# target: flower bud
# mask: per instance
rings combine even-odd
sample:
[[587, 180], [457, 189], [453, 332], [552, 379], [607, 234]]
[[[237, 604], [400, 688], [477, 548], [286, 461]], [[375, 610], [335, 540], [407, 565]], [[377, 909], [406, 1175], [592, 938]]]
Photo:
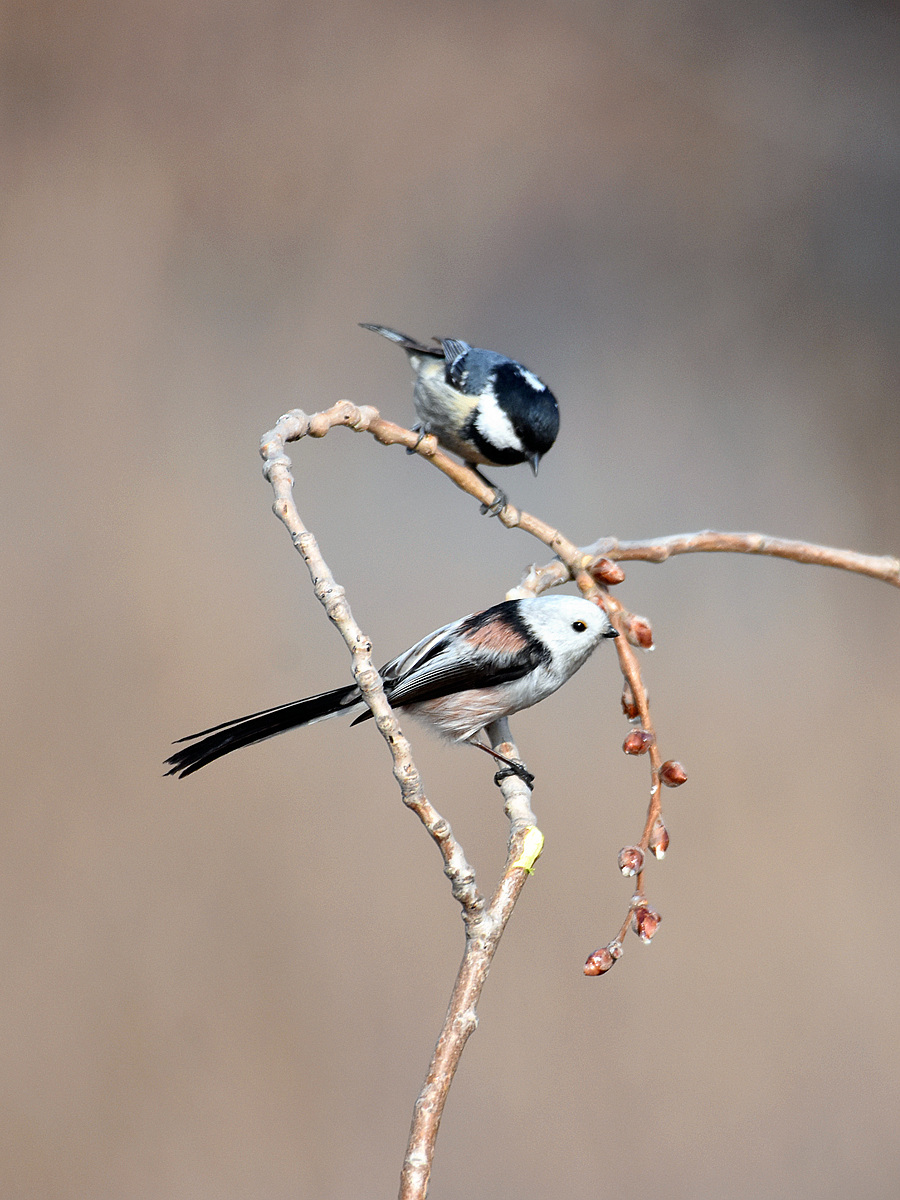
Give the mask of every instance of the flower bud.
[[662, 860], [665, 856], [669, 845], [669, 836], [662, 817], [657, 817], [650, 835], [648, 846], [650, 850], [658, 860]]
[[657, 930], [662, 918], [659, 913], [643, 903], [641, 906], [634, 910], [632, 917], [632, 928], [645, 944], [649, 943]]
[[621, 566], [608, 558], [601, 558], [591, 567], [590, 572], [597, 581], [609, 585], [615, 585], [621, 583], [625, 578], [625, 573]]
[[598, 976], [608, 971], [622, 953], [622, 948], [620, 942], [614, 942], [595, 951], [588, 958], [583, 968], [585, 976]]
[[687, 779], [687, 775], [682, 764], [673, 760], [668, 760], [660, 767], [660, 778], [662, 783], [669, 787], [677, 787], [683, 784]]
[[636, 875], [642, 870], [644, 859], [643, 851], [637, 846], [627, 846], [620, 851], [618, 858], [618, 864], [620, 870], [624, 876], [629, 877]]
[[606, 947], [602, 947], [591, 954], [586, 961], [583, 969], [585, 976], [598, 976], [609, 970], [616, 961], [612, 956]]
[[626, 680], [623, 686], [621, 701], [622, 710], [629, 720], [633, 720], [639, 716], [639, 710], [630, 683]]
[[635, 729], [628, 734], [623, 744], [623, 750], [626, 754], [635, 755], [640, 755], [646, 753], [649, 749], [653, 741], [652, 735], [643, 729]]
[[636, 614], [630, 614], [625, 623], [625, 631], [628, 642], [637, 647], [648, 650], [653, 648], [653, 636], [651, 626], [647, 619]]

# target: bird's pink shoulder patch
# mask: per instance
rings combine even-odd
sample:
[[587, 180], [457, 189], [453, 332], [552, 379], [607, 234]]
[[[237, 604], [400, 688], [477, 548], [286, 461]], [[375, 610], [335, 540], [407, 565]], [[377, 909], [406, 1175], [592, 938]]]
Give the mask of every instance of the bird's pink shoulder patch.
[[495, 652], [507, 654], [514, 654], [525, 649], [528, 643], [526, 639], [521, 632], [500, 617], [495, 617], [488, 622], [469, 632], [466, 636], [469, 643], [474, 646]]

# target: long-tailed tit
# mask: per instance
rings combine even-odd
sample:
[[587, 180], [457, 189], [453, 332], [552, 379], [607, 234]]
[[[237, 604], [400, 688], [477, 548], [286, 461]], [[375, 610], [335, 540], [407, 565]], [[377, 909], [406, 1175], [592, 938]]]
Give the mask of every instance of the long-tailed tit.
[[[531, 706], [551, 695], [582, 666], [602, 639], [617, 636], [605, 613], [588, 599], [570, 596], [546, 596], [505, 601], [442, 627], [388, 663], [380, 672], [390, 705], [421, 720], [441, 737], [486, 747], [475, 740], [482, 729], [497, 720]], [[233, 750], [342, 713], [358, 713], [353, 725], [372, 717], [354, 684], [233, 720], [180, 740], [193, 742], [168, 758], [169, 774], [184, 777]]]
[[419, 422], [416, 428], [423, 434], [434, 434], [441, 445], [460, 456], [497, 494], [488, 512], [499, 512], [507, 498], [477, 470], [479, 464], [506, 466], [529, 462], [536, 475], [541, 458], [552, 446], [560, 429], [557, 399], [542, 381], [520, 363], [492, 351], [476, 348], [458, 339], [435, 339], [437, 345], [427, 346], [399, 332], [376, 324], [361, 324], [403, 347], [415, 372], [414, 403]]

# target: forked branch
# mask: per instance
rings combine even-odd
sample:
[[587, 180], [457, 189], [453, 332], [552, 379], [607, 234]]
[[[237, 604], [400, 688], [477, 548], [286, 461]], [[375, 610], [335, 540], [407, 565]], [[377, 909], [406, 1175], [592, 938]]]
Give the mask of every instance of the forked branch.
[[[404, 802], [416, 813], [440, 849], [452, 890], [462, 909], [466, 933], [465, 951], [429, 1072], [417, 1102], [402, 1170], [400, 1195], [404, 1200], [425, 1197], [443, 1108], [464, 1046], [477, 1023], [476, 1006], [495, 952], [520, 893], [544, 842], [532, 813], [529, 787], [514, 774], [500, 781], [510, 828], [505, 868], [489, 903], [480, 895], [473, 870], [447, 822], [428, 801], [408, 743], [385, 696], [381, 680], [371, 660], [371, 645], [352, 616], [343, 588], [337, 584], [311, 532], [303, 524], [294, 501], [290, 461], [284, 450], [285, 442], [301, 436], [306, 422], [289, 413], [262, 439], [261, 448], [265, 474], [275, 493], [274, 513], [283, 521], [307, 566], [317, 596], [351, 652], [354, 677], [391, 752], [394, 771]], [[505, 718], [488, 727], [492, 748], [507, 759], [520, 760]]]
[[[527, 786], [513, 774], [500, 782], [510, 826], [506, 864], [490, 902], [477, 890], [475, 874], [448, 823], [428, 802], [408, 744], [388, 703], [371, 658], [371, 645], [354, 620], [342, 588], [336, 583], [311, 532], [304, 527], [294, 503], [286, 443], [306, 436], [321, 437], [337, 425], [369, 433], [383, 445], [401, 445], [425, 458], [484, 506], [493, 503], [494, 490], [469, 468], [444, 455], [433, 436], [422, 436], [382, 418], [375, 408], [342, 401], [325, 411], [309, 415], [297, 409], [285, 414], [261, 442], [266, 476], [275, 491], [274, 511], [286, 525], [309, 570], [316, 594], [351, 651], [354, 677], [392, 754], [394, 771], [404, 802], [416, 813], [440, 849], [453, 894], [462, 907], [466, 933], [465, 951], [429, 1072], [416, 1104], [401, 1176], [400, 1200], [425, 1200], [441, 1116], [462, 1050], [476, 1024], [476, 1007], [493, 955], [542, 845]], [[584, 595], [603, 607], [622, 636], [615, 641], [625, 682], [621, 705], [632, 726], [622, 746], [626, 753], [647, 756], [651, 774], [650, 799], [641, 838], [619, 854], [619, 869], [636, 880], [626, 919], [615, 938], [588, 958], [584, 973], [599, 976], [618, 959], [629, 924], [645, 943], [651, 939], [661, 918], [646, 902], [642, 880], [647, 850], [662, 859], [669, 842], [661, 811], [662, 786], [677, 787], [687, 779], [680, 762], [662, 760], [635, 649], [653, 648], [650, 622], [626, 609], [609, 590], [624, 580], [621, 561], [663, 562], [675, 554], [706, 552], [763, 554], [860, 573], [900, 587], [900, 560], [749, 533], [702, 532], [628, 542], [608, 536], [583, 549], [538, 518], [507, 504], [498, 515], [502, 525], [532, 534], [557, 556], [550, 564], [531, 567], [507, 598], [536, 595], [573, 580]], [[487, 729], [492, 746], [507, 758], [520, 759], [504, 718]]]

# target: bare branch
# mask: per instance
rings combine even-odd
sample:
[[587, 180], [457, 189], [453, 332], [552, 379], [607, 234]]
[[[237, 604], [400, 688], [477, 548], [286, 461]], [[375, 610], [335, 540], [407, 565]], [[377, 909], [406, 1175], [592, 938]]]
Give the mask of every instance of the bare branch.
[[606, 556], [618, 561], [631, 560], [662, 562], [676, 554], [700, 552], [729, 552], [775, 556], [799, 563], [826, 566], [866, 575], [900, 588], [900, 559], [890, 556], [876, 556], [756, 533], [730, 533], [707, 530], [691, 534], [675, 535], [659, 539], [636, 541], [620, 541], [616, 539], [602, 539], [603, 546], [613, 540], [615, 547], [602, 551]]
[[[799, 563], [825, 566], [865, 575], [900, 588], [900, 559], [892, 556], [877, 556], [750, 532], [720, 532], [708, 530], [694, 533], [639, 540], [622, 540], [612, 537], [605, 537], [578, 552], [589, 560], [584, 569], [591, 571], [604, 558], [616, 561], [638, 561], [661, 563], [678, 554], [719, 552], [754, 554], [778, 557]], [[520, 586], [521, 594], [539, 594], [568, 580], [572, 575], [563, 562], [557, 561], [539, 567], [531, 566]]]
[[[415, 1104], [408, 1145], [401, 1173], [399, 1200], [422, 1200], [426, 1196], [437, 1136], [446, 1099], [466, 1042], [477, 1025], [477, 1006], [494, 954], [526, 880], [540, 851], [543, 839], [536, 827], [528, 786], [516, 776], [509, 776], [500, 783], [510, 824], [510, 834], [505, 867], [492, 899], [477, 922], [467, 924], [465, 950], [425, 1083]], [[510, 736], [505, 717], [487, 729], [493, 748], [507, 758], [519, 760], [518, 751]]]
[[439, 848], [454, 897], [461, 904], [466, 924], [479, 921], [485, 903], [476, 886], [474, 870], [467, 861], [461, 846], [454, 837], [449, 822], [438, 813], [427, 798], [408, 743], [385, 696], [381, 680], [371, 658], [371, 643], [354, 620], [342, 586], [337, 584], [320, 551], [314, 535], [304, 526], [294, 502], [290, 460], [284, 452], [285, 441], [296, 439], [311, 431], [309, 424], [304, 428], [304, 414], [295, 412], [280, 419], [273, 430], [262, 438], [260, 452], [265, 462], [264, 473], [275, 493], [274, 511], [287, 528], [310, 573], [316, 595], [341, 634], [351, 653], [355, 679], [393, 758], [393, 772], [401, 791], [403, 802], [415, 812]]

